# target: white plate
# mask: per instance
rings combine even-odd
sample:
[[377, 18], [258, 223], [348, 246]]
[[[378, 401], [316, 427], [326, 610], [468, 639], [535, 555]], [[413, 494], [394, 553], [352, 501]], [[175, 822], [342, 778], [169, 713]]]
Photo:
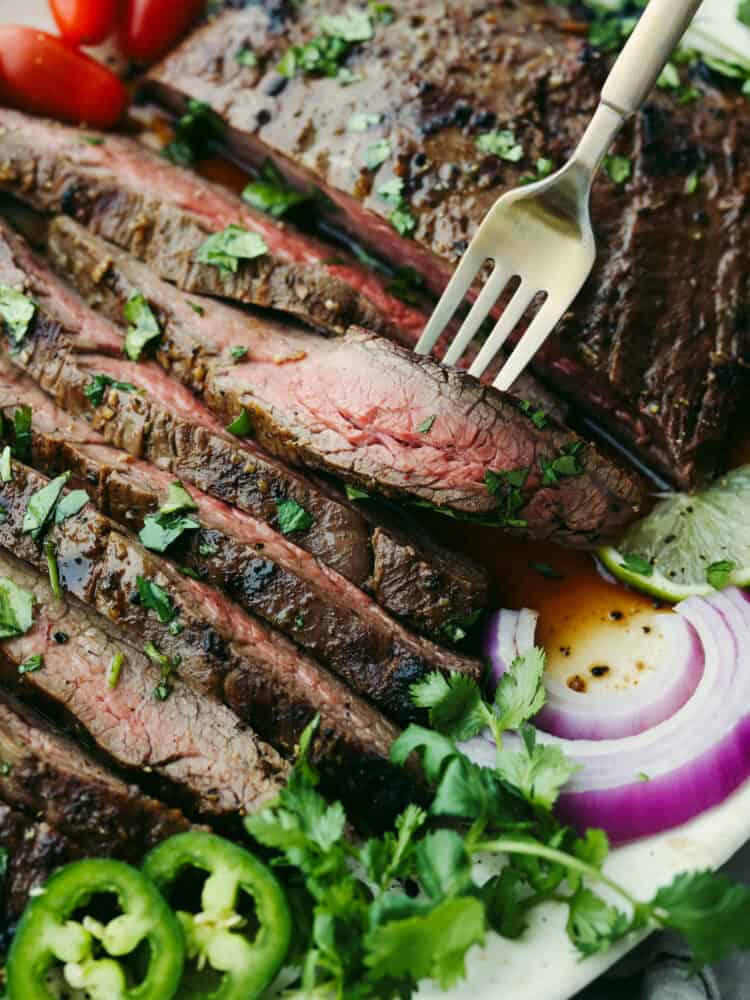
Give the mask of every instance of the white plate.
[[[565, 908], [551, 904], [534, 912], [530, 928], [522, 940], [513, 943], [491, 934], [484, 949], [476, 948], [470, 956], [467, 980], [447, 994], [428, 985], [418, 993], [425, 1000], [567, 1000], [610, 966], [637, 942], [632, 941], [611, 950], [605, 955], [581, 961], [564, 934]], [[614, 851], [606, 871], [638, 897], [647, 898], [681, 871], [721, 866], [750, 838], [750, 782], [719, 807], [670, 832]], [[714, 53], [717, 38], [735, 50], [737, 60], [750, 64], [750, 32], [738, 25], [733, 16], [738, 0], [706, 0], [688, 37], [692, 46]], [[52, 23], [45, 0], [0, 0], [0, 23], [22, 23], [50, 29]]]

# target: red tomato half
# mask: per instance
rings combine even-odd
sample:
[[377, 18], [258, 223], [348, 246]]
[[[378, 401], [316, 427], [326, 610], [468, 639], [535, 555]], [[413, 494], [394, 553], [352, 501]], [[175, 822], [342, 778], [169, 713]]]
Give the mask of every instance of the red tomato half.
[[50, 0], [50, 5], [54, 18], [64, 39], [74, 45], [96, 45], [101, 43], [111, 34], [114, 29], [119, 0]]
[[132, 59], [143, 62], [151, 62], [167, 51], [186, 31], [204, 9], [205, 0], [126, 0], [118, 34], [118, 44], [124, 54]]
[[114, 125], [122, 117], [128, 102], [128, 94], [120, 79], [106, 67], [73, 48], [63, 40], [30, 27], [0, 24], [0, 100], [15, 108], [77, 123], [106, 128]]

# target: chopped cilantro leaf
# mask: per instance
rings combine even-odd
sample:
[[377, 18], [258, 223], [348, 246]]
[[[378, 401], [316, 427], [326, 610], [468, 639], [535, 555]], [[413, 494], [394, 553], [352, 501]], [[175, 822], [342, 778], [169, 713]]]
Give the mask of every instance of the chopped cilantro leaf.
[[15, 637], [26, 633], [31, 627], [33, 623], [33, 608], [34, 598], [30, 592], [18, 586], [10, 578], [0, 578], [0, 639]]
[[239, 64], [245, 67], [256, 67], [258, 60], [256, 55], [252, 49], [245, 47], [235, 52], [235, 61]]
[[200, 247], [197, 257], [197, 261], [218, 267], [223, 273], [237, 273], [239, 261], [255, 259], [268, 253], [268, 248], [263, 237], [259, 234], [247, 230], [239, 226], [232, 224], [221, 231], [213, 234]]
[[116, 688], [119, 681], [124, 661], [124, 656], [121, 651], [116, 651], [111, 660], [107, 672], [107, 687], [112, 690]]
[[49, 482], [42, 488], [32, 494], [29, 498], [24, 516], [22, 527], [23, 532], [30, 534], [35, 541], [39, 541], [51, 521], [64, 487], [70, 477], [70, 472], [66, 472]]
[[737, 10], [737, 17], [740, 22], [750, 28], [750, 0], [739, 0], [739, 4]]
[[249, 437], [252, 433], [252, 426], [251, 419], [247, 411], [243, 410], [226, 428], [230, 433], [238, 437]]
[[13, 455], [20, 461], [28, 464], [31, 459], [32, 433], [32, 408], [26, 404], [15, 410], [13, 419], [14, 431], [14, 442], [12, 448]]
[[523, 148], [517, 141], [514, 132], [507, 130], [497, 130], [480, 135], [476, 140], [476, 146], [482, 152], [493, 155], [510, 162], [517, 162], [523, 158], [524, 153]]
[[44, 665], [43, 654], [34, 654], [18, 666], [18, 674], [21, 675], [39, 671]]
[[8, 336], [14, 348], [18, 348], [27, 332], [36, 312], [36, 305], [30, 298], [18, 291], [6, 285], [0, 284], [0, 317], [3, 321]]
[[84, 393], [94, 407], [98, 407], [102, 403], [104, 395], [105, 389], [109, 387], [129, 393], [137, 391], [136, 386], [130, 383], [116, 380], [105, 374], [95, 374], [87, 384], [84, 389]]
[[141, 604], [145, 608], [155, 612], [160, 622], [169, 623], [175, 618], [176, 612], [171, 598], [165, 589], [150, 579], [138, 574], [136, 578], [136, 585]]
[[708, 566], [706, 573], [707, 582], [716, 590], [720, 590], [726, 587], [733, 571], [737, 568], [735, 563], [730, 560], [721, 560], [713, 563]]
[[618, 155], [606, 155], [603, 161], [603, 169], [613, 182], [617, 184], [622, 184], [630, 178], [632, 171], [631, 161], [627, 157]]
[[345, 490], [347, 498], [354, 501], [368, 499], [370, 498], [370, 494], [360, 487], [347, 484]]
[[164, 503], [160, 508], [159, 513], [165, 515], [188, 511], [198, 511], [198, 506], [181, 482], [178, 480], [169, 484], [167, 497]]
[[365, 167], [369, 170], [375, 170], [390, 158], [392, 152], [390, 141], [386, 138], [382, 138], [369, 145], [365, 151], [364, 158]]
[[162, 149], [162, 155], [173, 163], [183, 166], [190, 166], [197, 160], [205, 158], [210, 152], [212, 147], [223, 135], [224, 128], [221, 120], [207, 103], [191, 99], [184, 114], [178, 120], [175, 127], [175, 138]]
[[684, 193], [689, 196], [693, 194], [697, 191], [700, 184], [700, 172], [696, 170], [690, 173], [686, 179], [684, 186]]
[[622, 566], [629, 572], [645, 576], [649, 576], [653, 575], [653, 566], [647, 559], [636, 553], [626, 553], [622, 555]]
[[379, 124], [383, 116], [379, 113], [355, 112], [350, 117], [347, 123], [347, 131], [352, 132], [364, 132]]
[[427, 417], [422, 421], [419, 424], [416, 429], [418, 433], [423, 434], [427, 434], [431, 429], [436, 419], [436, 415], [433, 414]]
[[170, 484], [166, 501], [155, 515], [149, 515], [144, 518], [144, 525], [139, 534], [139, 538], [144, 547], [157, 552], [164, 552], [187, 531], [198, 530], [201, 524], [188, 514], [197, 510], [198, 506], [183, 485], [178, 481]]
[[302, 507], [294, 500], [286, 499], [288, 500], [277, 501], [278, 525], [281, 532], [286, 535], [296, 531], [304, 531], [310, 528], [314, 522], [313, 517]]
[[310, 195], [296, 190], [287, 185], [278, 171], [270, 160], [266, 160], [261, 169], [260, 178], [247, 184], [242, 193], [242, 198], [252, 206], [277, 218], [281, 217], [288, 211], [295, 206], [310, 200]]
[[138, 361], [147, 345], [153, 345], [161, 336], [161, 331], [155, 316], [148, 302], [141, 293], [134, 293], [128, 300], [124, 308], [124, 316], [129, 324], [124, 343], [124, 350], [130, 361]]
[[243, 360], [246, 356], [248, 352], [248, 347], [237, 346], [230, 348], [230, 353], [234, 361], [239, 361]]

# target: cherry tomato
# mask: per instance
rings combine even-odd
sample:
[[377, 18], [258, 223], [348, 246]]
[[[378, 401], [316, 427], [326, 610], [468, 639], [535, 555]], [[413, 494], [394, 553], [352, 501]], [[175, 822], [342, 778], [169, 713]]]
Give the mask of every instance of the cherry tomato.
[[101, 43], [111, 34], [114, 29], [119, 0], [50, 0], [50, 6], [55, 20], [64, 39], [74, 45], [96, 45]]
[[205, 7], [205, 0], [125, 0], [118, 33], [118, 43], [123, 53], [130, 58], [142, 62], [151, 62], [168, 50], [188, 29]]
[[128, 103], [128, 94], [120, 79], [106, 67], [73, 48], [63, 40], [30, 27], [0, 24], [0, 100], [18, 109], [96, 127], [110, 127], [120, 119]]

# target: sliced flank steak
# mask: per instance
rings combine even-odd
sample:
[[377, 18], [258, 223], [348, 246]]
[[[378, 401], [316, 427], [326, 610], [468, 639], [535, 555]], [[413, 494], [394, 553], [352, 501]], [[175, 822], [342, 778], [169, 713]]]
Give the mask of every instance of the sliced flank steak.
[[[0, 108], [0, 189], [12, 192], [42, 211], [70, 214], [107, 239], [131, 251], [164, 277], [195, 293], [216, 294], [295, 315], [316, 328], [342, 333], [353, 322], [384, 331], [404, 325], [418, 332], [424, 324], [424, 315], [388, 293], [380, 277], [349, 259], [337, 264], [330, 259], [342, 254], [250, 207], [230, 192], [164, 160], [133, 139], [84, 131]], [[198, 253], [211, 235], [234, 225], [257, 236], [249, 252], [268, 248], [255, 257], [235, 259], [235, 270], [197, 261]]]
[[[292, 512], [300, 508], [308, 517], [298, 517], [289, 541], [377, 598], [384, 606], [421, 631], [439, 634], [449, 622], [474, 618], [487, 603], [487, 574], [470, 560], [450, 552], [394, 517], [379, 514], [369, 504], [356, 507], [326, 483], [312, 482], [260, 451], [252, 443], [229, 434], [203, 404], [151, 362], [128, 363], [122, 360], [122, 334], [63, 285], [9, 228], [0, 224], [0, 282], [25, 291], [40, 307], [34, 328], [39, 333], [42, 315], [49, 318], [44, 335], [38, 336], [32, 374], [65, 408], [92, 418], [108, 441], [167, 470], [278, 532], [284, 503]], [[158, 352], [159, 361], [172, 368], [183, 358], [181, 377], [194, 372], [194, 387], [201, 387], [209, 367], [211, 344], [175, 337], [175, 348]], [[242, 315], [203, 298], [204, 316], [214, 330], [243, 329]], [[113, 379], [141, 388], [139, 395], [109, 386], [104, 380]], [[198, 316], [170, 286], [165, 285], [191, 317]], [[56, 243], [55, 257], [62, 263], [66, 244]], [[105, 308], [104, 288], [98, 298], [98, 308]], [[91, 392], [98, 378], [101, 392]], [[24, 363], [24, 352], [13, 360]], [[60, 333], [53, 319], [65, 329]]]
[[139, 865], [144, 854], [161, 840], [188, 827], [189, 823], [182, 814], [143, 794], [135, 785], [129, 784], [112, 774], [46, 719], [4, 691], [0, 691], [0, 800], [36, 819], [42, 819], [66, 836], [80, 840], [95, 854], [107, 853]]
[[[57, 601], [45, 573], [3, 550], [0, 554], [0, 580], [7, 580], [34, 596], [33, 625], [24, 635], [4, 641], [4, 665], [10, 669], [5, 678], [60, 709], [85, 730], [101, 752], [130, 774], [146, 773], [166, 800], [183, 805], [192, 815], [218, 817], [253, 811], [275, 796], [286, 780], [288, 766], [271, 747], [261, 741], [228, 709], [188, 686], [179, 676], [169, 676], [169, 696], [162, 700], [163, 670], [130, 641], [122, 631], [71, 596]], [[122, 662], [115, 683], [111, 666], [122, 656]]]
[[[300, 328], [259, 317], [222, 321], [229, 309], [215, 303], [211, 312], [195, 315], [177, 289], [148, 275], [117, 251], [107, 249], [69, 219], [57, 219], [52, 227], [50, 246], [54, 261], [89, 299], [126, 329], [121, 310], [139, 283], [148, 285], [146, 295], [156, 314], [166, 317], [162, 365], [175, 356], [187, 359], [179, 375], [191, 381], [213, 412], [228, 422], [246, 413], [256, 441], [282, 457], [337, 476], [363, 488], [421, 505], [478, 517], [523, 534], [575, 545], [594, 545], [636, 516], [642, 493], [637, 479], [549, 417], [535, 420], [518, 402], [456, 370], [442, 367], [368, 331], [353, 328], [341, 337], [326, 339]], [[195, 360], [200, 382], [187, 369]], [[232, 357], [232, 348], [243, 348], [242, 356]]]
[[[270, 156], [292, 182], [323, 188], [335, 222], [389, 259], [414, 268], [439, 293], [482, 218], [498, 196], [538, 170], [561, 165], [571, 153], [593, 113], [610, 61], [571, 28], [566, 8], [522, 1], [490, 9], [484, 0], [417, 0], [387, 23], [370, 13], [371, 31], [361, 31], [366, 5], [356, 5], [363, 42], [344, 46], [351, 85], [294, 66], [293, 55], [325, 28], [321, 15], [352, 16], [349, 0], [273, 8], [259, 3], [228, 10], [198, 30], [150, 73], [154, 89], [177, 110], [189, 97], [212, 106], [227, 122], [226, 140], [243, 159], [259, 162]], [[721, 466], [731, 418], [750, 393], [750, 335], [746, 318], [750, 304], [750, 265], [745, 250], [750, 240], [750, 123], [746, 100], [734, 85], [719, 86], [700, 68], [689, 72], [700, 101], [682, 102], [678, 91], [656, 90], [617, 146], [623, 176], [599, 178], [592, 205], [600, 239], [596, 270], [553, 341], [536, 359], [537, 369], [680, 486], [691, 486]], [[249, 70], [225, 55], [249, 47], [258, 61]], [[286, 78], [276, 71], [282, 56], [291, 71]]]
[[[191, 488], [190, 495], [196, 508], [189, 513], [200, 527], [186, 531], [168, 550], [169, 557], [207, 582], [224, 590], [233, 600], [285, 634], [320, 661], [351, 681], [359, 675], [403, 678], [404, 683], [426, 669], [465, 670], [466, 659], [406, 630], [365, 594], [272, 529], [208, 495]], [[23, 404], [32, 406], [31, 464], [51, 476], [70, 469], [103, 512], [131, 530], [142, 530], [146, 518], [154, 516], [167, 499], [174, 477], [162, 469], [135, 460], [111, 447], [82, 419], [71, 417], [6, 360], [0, 358], [0, 411], [7, 418], [3, 425], [9, 440], [13, 441], [14, 414]]]

